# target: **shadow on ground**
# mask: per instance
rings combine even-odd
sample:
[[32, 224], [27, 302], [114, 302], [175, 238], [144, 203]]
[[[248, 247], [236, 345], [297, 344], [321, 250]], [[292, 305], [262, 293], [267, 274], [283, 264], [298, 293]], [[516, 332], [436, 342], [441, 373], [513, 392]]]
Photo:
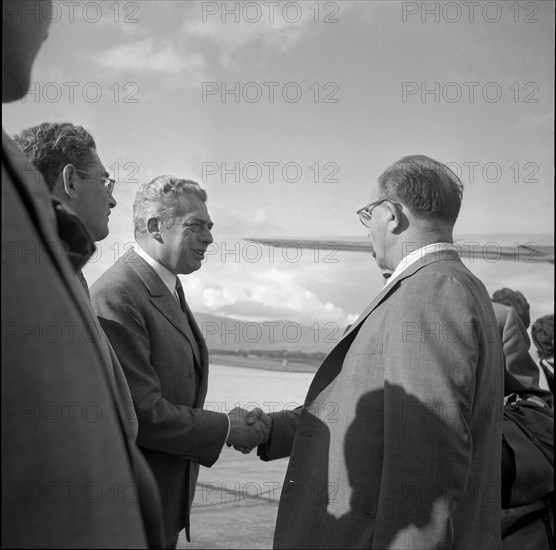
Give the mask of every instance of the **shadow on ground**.
[[265, 463], [257, 458], [255, 450], [248, 455], [244, 455], [226, 447], [218, 461], [211, 469], [201, 467], [191, 518], [191, 543], [187, 543], [184, 530], [180, 535], [177, 548], [216, 549], [271, 549], [272, 545], [280, 494], [288, 460], [284, 459]]

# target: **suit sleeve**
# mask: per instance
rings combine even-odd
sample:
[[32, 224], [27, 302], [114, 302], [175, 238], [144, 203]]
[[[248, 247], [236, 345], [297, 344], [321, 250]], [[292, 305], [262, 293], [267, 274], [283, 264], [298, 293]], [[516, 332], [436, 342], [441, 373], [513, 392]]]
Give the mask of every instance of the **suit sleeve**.
[[[383, 469], [373, 547], [436, 548], [452, 530], [451, 517], [465, 491], [472, 461], [473, 442], [469, 425], [473, 403], [479, 348], [476, 326], [477, 316], [466, 290], [445, 274], [434, 273], [427, 276], [437, 279], [425, 285], [417, 285], [410, 280], [393, 305], [394, 311], [388, 326], [384, 327], [385, 370], [384, 409], [384, 442]], [[406, 524], [406, 528], [392, 532], [393, 527]], [[407, 525], [407, 518], [411, 518], [411, 525]]]
[[146, 312], [142, 312], [134, 297], [121, 285], [95, 284], [92, 289], [92, 300], [101, 324], [113, 347], [124, 370], [129, 386], [137, 416], [139, 428], [137, 438], [137, 445], [154, 450], [179, 455], [209, 467], [217, 460], [225, 442], [229, 422], [226, 414], [206, 410], [173, 403], [162, 395], [161, 386], [156, 370], [150, 362], [150, 349], [149, 336], [145, 320]]
[[261, 460], [265, 461], [269, 461], [290, 456], [297, 427], [302, 407], [298, 407], [293, 410], [286, 410], [270, 414], [272, 421], [272, 428], [270, 436], [267, 442], [259, 446], [257, 453]]

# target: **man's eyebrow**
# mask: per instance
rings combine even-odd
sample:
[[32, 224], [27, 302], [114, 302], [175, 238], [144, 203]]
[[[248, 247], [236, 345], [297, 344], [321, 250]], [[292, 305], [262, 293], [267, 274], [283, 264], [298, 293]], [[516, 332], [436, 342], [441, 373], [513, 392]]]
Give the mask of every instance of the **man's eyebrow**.
[[206, 223], [208, 225], [214, 225], [212, 221], [212, 220], [201, 217], [196, 216], [192, 218], [188, 218], [182, 223], [187, 224], [188, 224], [192, 222], [202, 223]]

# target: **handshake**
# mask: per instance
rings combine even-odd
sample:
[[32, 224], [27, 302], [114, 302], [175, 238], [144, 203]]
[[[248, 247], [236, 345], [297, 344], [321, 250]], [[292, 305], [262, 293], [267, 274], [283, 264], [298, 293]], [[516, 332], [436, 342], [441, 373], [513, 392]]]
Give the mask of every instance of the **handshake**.
[[228, 438], [226, 442], [228, 447], [232, 446], [237, 450], [247, 454], [256, 446], [267, 441], [269, 437], [272, 425], [272, 419], [259, 408], [255, 408], [250, 411], [237, 407], [228, 413], [230, 421], [230, 430]]

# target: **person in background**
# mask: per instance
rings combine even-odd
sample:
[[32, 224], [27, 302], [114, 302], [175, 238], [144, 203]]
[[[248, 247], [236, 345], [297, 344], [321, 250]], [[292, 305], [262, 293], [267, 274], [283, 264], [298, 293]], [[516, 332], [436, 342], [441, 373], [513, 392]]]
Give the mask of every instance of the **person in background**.
[[515, 310], [525, 328], [528, 329], [530, 325], [530, 306], [524, 295], [519, 291], [515, 291], [508, 288], [502, 288], [502, 289], [495, 291], [492, 296], [492, 301], [506, 306], [511, 307]]
[[[504, 550], [516, 550], [553, 548], [554, 510], [553, 500], [554, 488], [554, 431], [553, 394], [539, 383], [539, 369], [529, 352], [530, 342], [526, 329], [513, 308], [493, 302], [495, 312], [502, 336], [505, 366], [504, 389], [504, 412], [502, 454], [502, 543]], [[547, 335], [550, 329], [545, 325], [540, 331], [537, 322], [532, 327], [533, 336], [541, 339]], [[552, 340], [540, 353], [553, 353], [553, 327], [552, 323]]]
[[532, 338], [537, 350], [538, 355], [540, 359], [539, 366], [543, 375], [541, 378], [541, 387], [548, 389], [554, 394], [554, 313], [538, 318], [533, 324], [532, 329]]
[[493, 302], [493, 307], [501, 335], [503, 347], [505, 368], [504, 375], [504, 397], [516, 392], [524, 399], [531, 399], [542, 406], [552, 404], [552, 397], [549, 392], [539, 387], [539, 370], [533, 358], [529, 352], [530, 340], [528, 333], [514, 308]]

